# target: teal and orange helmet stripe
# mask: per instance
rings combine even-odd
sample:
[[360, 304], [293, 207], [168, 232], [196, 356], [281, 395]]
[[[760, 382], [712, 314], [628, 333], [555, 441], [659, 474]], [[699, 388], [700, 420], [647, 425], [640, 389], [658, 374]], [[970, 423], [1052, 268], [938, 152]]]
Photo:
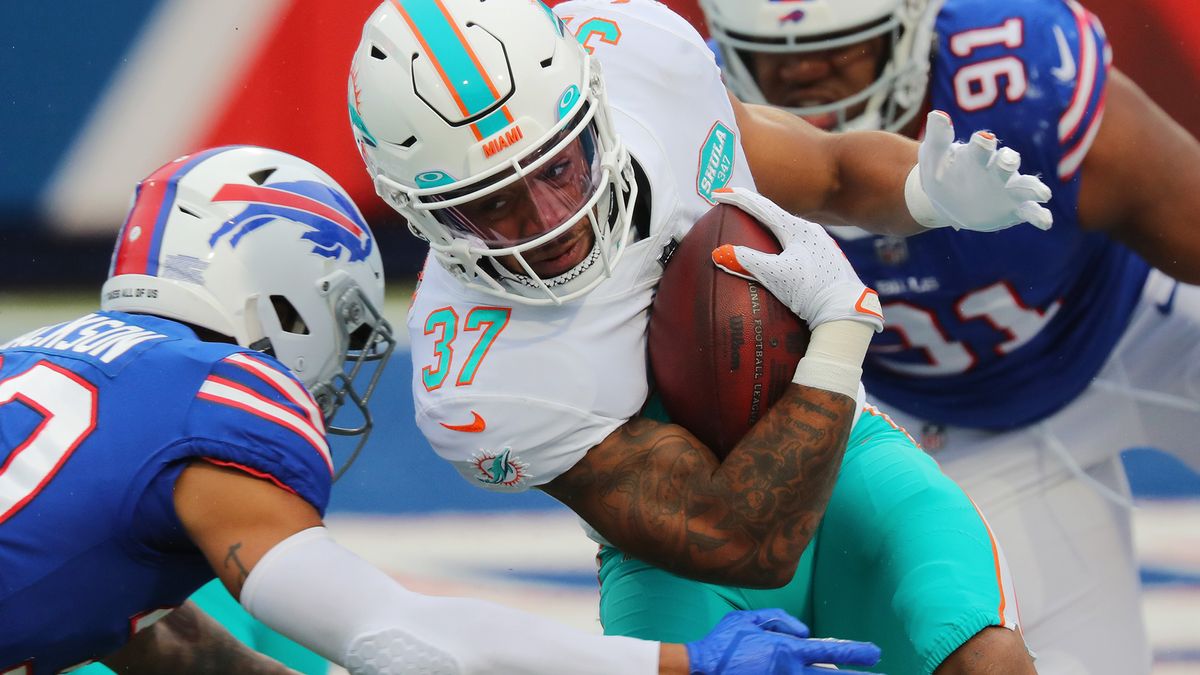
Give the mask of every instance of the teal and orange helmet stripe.
[[112, 261], [110, 276], [133, 274], [157, 275], [163, 235], [166, 223], [174, 207], [178, 182], [191, 168], [212, 156], [230, 149], [223, 147], [183, 157], [164, 165], [140, 183], [137, 188], [135, 204], [122, 227]]
[[[412, 31], [465, 118], [472, 118], [496, 106], [501, 101], [501, 95], [480, 62], [478, 57], [441, 0], [390, 0]], [[470, 125], [477, 140], [495, 135], [513, 122], [513, 118], [506, 105]]]

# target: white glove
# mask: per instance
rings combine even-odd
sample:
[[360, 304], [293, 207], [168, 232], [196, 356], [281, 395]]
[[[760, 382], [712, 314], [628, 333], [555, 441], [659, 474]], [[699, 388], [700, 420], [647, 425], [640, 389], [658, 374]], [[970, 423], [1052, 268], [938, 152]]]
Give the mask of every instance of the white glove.
[[1020, 163], [1020, 154], [1008, 147], [997, 149], [997, 137], [986, 131], [976, 131], [968, 143], [955, 143], [952, 122], [946, 113], [935, 110], [928, 114], [924, 140], [919, 147], [918, 163], [909, 174], [905, 187], [906, 202], [915, 220], [927, 228], [950, 227], [983, 232], [997, 231], [1027, 221], [1043, 231], [1052, 226], [1052, 212], [1039, 204], [1050, 200], [1052, 190], [1036, 177], [1017, 173]]
[[763, 196], [743, 188], [714, 191], [715, 202], [737, 206], [766, 226], [780, 242], [783, 250], [778, 254], [770, 254], [742, 246], [724, 245], [712, 252], [713, 261], [718, 267], [734, 275], [756, 280], [814, 329], [824, 323], [847, 319], [868, 324], [877, 332], [883, 329], [883, 315], [877, 294], [862, 283], [842, 251], [821, 226], [790, 214]]

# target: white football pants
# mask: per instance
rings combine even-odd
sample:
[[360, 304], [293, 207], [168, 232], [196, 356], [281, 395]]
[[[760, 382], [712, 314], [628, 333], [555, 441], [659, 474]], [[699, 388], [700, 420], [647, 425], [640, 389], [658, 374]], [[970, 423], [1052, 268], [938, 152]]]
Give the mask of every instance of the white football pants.
[[[1162, 273], [1152, 271], [1128, 328], [1092, 385], [1065, 409], [1031, 426], [1001, 434], [951, 426], [941, 432], [941, 449], [929, 450], [947, 474], [960, 483], [981, 509], [1003, 545], [1016, 586], [1021, 625], [1041, 675], [1138, 675], [1150, 672], [1152, 657], [1142, 614], [1138, 568], [1131, 531], [1130, 492], [1119, 453], [1127, 448], [1150, 447], [1170, 452], [1200, 473], [1200, 287], [1177, 283]], [[926, 422], [881, 403], [879, 407], [920, 440]]]

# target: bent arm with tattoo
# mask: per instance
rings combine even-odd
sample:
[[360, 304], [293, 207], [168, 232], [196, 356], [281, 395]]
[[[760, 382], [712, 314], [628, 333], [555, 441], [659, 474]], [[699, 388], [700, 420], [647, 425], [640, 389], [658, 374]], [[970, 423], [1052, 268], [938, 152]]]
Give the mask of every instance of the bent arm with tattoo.
[[572, 468], [543, 487], [546, 492], [567, 505], [622, 551], [679, 575], [704, 581], [752, 587], [778, 587], [788, 582], [823, 516], [843, 455], [855, 409], [855, 400], [840, 394], [794, 384], [722, 461], [685, 428], [636, 417], [592, 449]]

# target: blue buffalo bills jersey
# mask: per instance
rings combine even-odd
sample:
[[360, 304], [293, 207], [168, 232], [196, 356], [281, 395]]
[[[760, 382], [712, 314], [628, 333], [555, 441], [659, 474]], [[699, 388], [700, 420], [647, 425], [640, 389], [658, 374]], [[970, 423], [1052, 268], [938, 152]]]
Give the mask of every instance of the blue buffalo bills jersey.
[[214, 576], [200, 552], [190, 543], [173, 509], [174, 480], [188, 463], [200, 459], [248, 471], [302, 497], [323, 514], [331, 488], [332, 464], [320, 413], [301, 383], [273, 358], [232, 345], [199, 341], [187, 326], [160, 318], [100, 311], [17, 338], [0, 349], [0, 673], [52, 673], [116, 651], [136, 632], [184, 601], [200, 585]]
[[1052, 189], [1053, 229], [1044, 233], [1025, 223], [998, 233], [935, 230], [906, 239], [834, 232], [865, 283], [879, 291], [889, 328], [875, 339], [864, 368], [869, 393], [910, 413], [940, 423], [999, 429], [1025, 425], [1051, 414], [1078, 395], [1098, 371], [1125, 328], [1148, 272], [1148, 264], [1104, 235], [1082, 232], [1076, 217], [1081, 163], [1097, 132], [1102, 115], [1110, 51], [1098, 20], [1072, 0], [948, 0], [937, 19], [937, 42], [931, 82], [932, 107], [948, 112], [962, 137], [979, 128], [989, 130], [1022, 155], [1022, 172], [1039, 175]]

